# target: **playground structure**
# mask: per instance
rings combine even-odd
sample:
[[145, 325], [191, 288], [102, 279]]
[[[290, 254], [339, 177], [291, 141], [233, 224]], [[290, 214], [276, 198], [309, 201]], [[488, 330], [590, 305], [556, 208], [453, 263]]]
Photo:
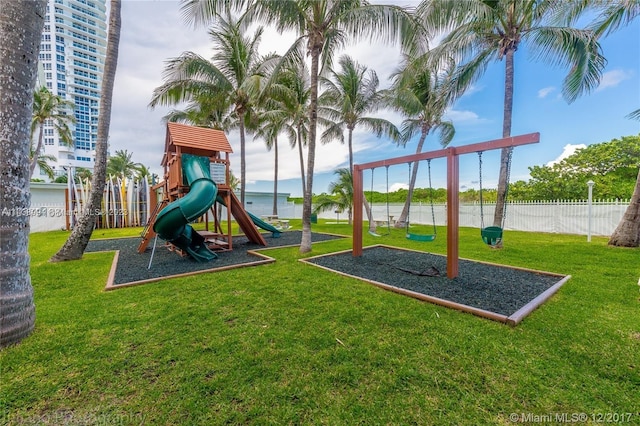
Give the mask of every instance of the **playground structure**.
[[353, 240], [352, 253], [355, 258], [363, 255], [363, 171], [380, 167], [420, 161], [446, 157], [447, 161], [447, 277], [451, 279], [456, 278], [459, 273], [459, 155], [481, 152], [504, 148], [512, 148], [516, 146], [537, 143], [541, 140], [539, 132], [494, 140], [457, 147], [452, 147], [362, 164], [354, 165], [353, 184], [354, 195], [353, 222]]
[[[233, 250], [231, 216], [235, 219], [241, 230], [250, 241], [263, 246], [268, 245], [256, 226], [273, 233], [273, 237], [279, 237], [280, 230], [246, 211], [229, 185], [230, 167], [229, 154], [233, 152], [224, 132], [217, 130], [190, 126], [177, 123], [167, 123], [164, 154], [161, 163], [164, 168], [164, 181], [152, 188], [151, 204], [156, 206], [143, 232], [138, 252], [143, 253], [150, 242], [156, 235], [163, 239], [174, 249], [183, 255], [187, 255], [200, 262], [205, 262], [215, 259], [219, 251]], [[189, 224], [202, 218], [205, 223], [205, 230], [197, 231]], [[221, 206], [226, 208], [226, 221], [221, 220]], [[212, 211], [213, 223], [209, 220], [209, 211]], [[163, 194], [158, 202], [157, 192]]]

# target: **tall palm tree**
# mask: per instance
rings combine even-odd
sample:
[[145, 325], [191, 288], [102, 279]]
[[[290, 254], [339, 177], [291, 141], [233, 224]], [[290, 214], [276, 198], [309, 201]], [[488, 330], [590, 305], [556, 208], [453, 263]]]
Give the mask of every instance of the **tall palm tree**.
[[179, 57], [169, 60], [164, 71], [165, 83], [154, 90], [150, 106], [177, 104], [186, 101], [200, 101], [208, 97], [218, 99], [222, 96], [225, 102], [232, 105], [240, 135], [240, 157], [241, 165], [240, 180], [241, 184], [240, 196], [243, 206], [245, 201], [246, 169], [245, 150], [246, 126], [254, 114], [254, 104], [263, 89], [263, 80], [271, 57], [264, 58], [259, 55], [258, 48], [263, 32], [263, 27], [258, 27], [252, 36], [245, 36], [244, 16], [235, 19], [228, 10], [225, 16], [216, 15], [216, 21], [209, 32], [216, 51], [211, 62], [192, 52], [186, 52]]
[[133, 153], [126, 150], [116, 150], [115, 155], [108, 157], [107, 168], [107, 174], [111, 176], [122, 178], [131, 178], [136, 174], [142, 165], [143, 164], [132, 161]]
[[286, 130], [289, 137], [290, 146], [293, 148], [297, 147], [299, 159], [302, 190], [303, 194], [306, 188], [304, 150], [307, 145], [309, 130], [309, 117], [308, 113], [309, 109], [310, 92], [310, 75], [308, 69], [303, 62], [297, 63], [289, 63], [279, 70], [277, 79], [273, 84], [281, 88], [277, 97], [281, 110], [284, 111], [288, 118]]
[[97, 216], [92, 213], [100, 210], [106, 179], [106, 174], [109, 130], [111, 117], [111, 110], [114, 84], [117, 65], [121, 25], [121, 0], [110, 0], [109, 21], [107, 39], [107, 46], [100, 100], [100, 112], [98, 122], [95, 162], [87, 208], [77, 223], [64, 245], [50, 260], [54, 262], [79, 259], [81, 258], [92, 234]]
[[[28, 209], [30, 204], [29, 189], [29, 168], [30, 126], [33, 104], [33, 91], [37, 75], [38, 48], [44, 23], [47, 1], [24, 1], [3, 2], [0, 8], [0, 83], [0, 132], [0, 200], [3, 210], [18, 212]], [[30, 258], [28, 253], [29, 231], [29, 216], [25, 214], [3, 214], [0, 230], [0, 263], [2, 267], [0, 274], [0, 348], [19, 342], [32, 332], [35, 322], [35, 310], [33, 290], [29, 273]]]
[[[406, 117], [402, 124], [402, 138], [401, 143], [405, 144], [417, 134], [419, 137], [416, 148], [416, 154], [421, 153], [427, 136], [433, 131], [438, 131], [440, 143], [443, 147], [449, 145], [455, 134], [455, 129], [452, 122], [443, 118], [447, 110], [457, 98], [459, 93], [452, 84], [454, 79], [455, 67], [451, 62], [446, 70], [439, 72], [430, 69], [420, 62], [413, 62], [406, 57], [404, 68], [395, 74], [392, 86], [386, 93], [389, 105]], [[412, 168], [407, 197], [401, 214], [394, 226], [403, 228], [407, 218], [418, 172], [419, 162], [415, 162]]]
[[330, 183], [328, 190], [332, 196], [323, 195], [317, 198], [313, 212], [317, 214], [317, 213], [330, 210], [347, 211], [348, 213], [348, 223], [352, 225], [353, 195], [353, 181], [352, 174], [348, 168], [342, 168], [335, 170], [334, 174], [338, 175], [338, 180]]
[[[328, 69], [329, 77], [321, 77], [321, 83], [325, 90], [319, 98], [319, 112], [326, 129], [321, 136], [321, 142], [328, 143], [336, 139], [344, 144], [344, 132], [347, 131], [347, 139], [349, 163], [349, 170], [352, 177], [354, 160], [353, 149], [353, 132], [356, 126], [363, 126], [380, 138], [383, 134], [392, 140], [398, 142], [401, 136], [396, 126], [386, 119], [366, 116], [366, 114], [377, 112], [382, 105], [383, 99], [382, 92], [378, 91], [379, 81], [376, 72], [360, 64], [347, 55], [343, 55], [339, 60], [340, 70]], [[370, 230], [374, 231], [375, 225], [370, 207], [364, 196], [363, 198], [366, 212], [368, 219]]]
[[33, 113], [31, 125], [31, 139], [35, 135], [35, 131], [38, 130], [38, 136], [36, 144], [31, 157], [30, 168], [30, 174], [32, 177], [38, 163], [44, 140], [44, 125], [47, 121], [52, 123], [59, 136], [61, 141], [68, 146], [72, 146], [73, 142], [72, 132], [69, 124], [74, 123], [75, 119], [72, 113], [75, 105], [71, 102], [66, 100], [62, 97], [51, 92], [43, 85], [34, 94], [33, 109]]
[[[511, 136], [515, 66], [515, 54], [522, 43], [527, 47], [532, 57], [556, 65], [567, 66], [569, 71], [563, 83], [563, 96], [569, 103], [597, 86], [606, 62], [600, 53], [600, 47], [592, 30], [583, 30], [561, 25], [554, 25], [563, 9], [575, 2], [551, 0], [469, 0], [461, 1], [439, 0], [424, 0], [415, 11], [429, 33], [447, 32], [441, 44], [426, 54], [436, 61], [453, 56], [457, 63], [463, 64], [459, 73], [460, 81], [464, 84], [477, 80], [484, 72], [491, 61], [505, 61], [505, 74], [504, 110], [502, 136]], [[503, 217], [512, 148], [504, 148], [501, 154], [497, 204], [494, 219], [494, 226], [501, 226]]]
[[279, 158], [278, 135], [285, 130], [287, 117], [285, 111], [277, 109], [277, 103], [271, 102], [266, 104], [267, 110], [262, 112], [260, 116], [260, 124], [255, 134], [254, 138], [260, 138], [264, 140], [268, 151], [274, 150], [274, 178], [273, 199], [272, 214], [277, 215], [278, 174]]
[[353, 132], [356, 126], [362, 126], [379, 137], [383, 135], [396, 142], [400, 140], [400, 133], [395, 125], [386, 119], [366, 116], [368, 114], [377, 112], [383, 104], [382, 92], [378, 91], [379, 81], [376, 72], [360, 64], [346, 54], [339, 59], [340, 71], [329, 69], [329, 77], [321, 77], [320, 81], [325, 90], [318, 99], [320, 115], [326, 118], [327, 127], [321, 136], [321, 142], [328, 143], [336, 139], [344, 144], [344, 132], [347, 131], [347, 141], [349, 156], [349, 170], [353, 174]]
[[311, 59], [310, 76], [309, 130], [307, 158], [306, 183], [303, 200], [303, 229], [300, 248], [301, 253], [311, 252], [311, 218], [318, 112], [318, 98], [319, 74], [321, 65], [331, 65], [331, 59], [336, 49], [343, 47], [350, 38], [359, 39], [379, 39], [394, 43], [401, 34], [406, 45], [413, 43], [414, 22], [410, 15], [402, 8], [388, 5], [372, 5], [363, 0], [319, 0], [315, 1], [297, 0], [257, 0], [248, 13], [259, 21], [272, 23], [279, 32], [294, 30], [298, 36], [289, 52], [298, 52], [304, 44]]

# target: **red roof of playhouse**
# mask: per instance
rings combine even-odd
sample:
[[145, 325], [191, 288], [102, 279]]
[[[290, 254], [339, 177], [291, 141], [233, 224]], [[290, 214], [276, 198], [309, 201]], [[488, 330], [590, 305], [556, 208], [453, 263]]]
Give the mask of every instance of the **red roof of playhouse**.
[[165, 155], [161, 163], [164, 165], [168, 154], [176, 151], [176, 147], [197, 149], [196, 150], [232, 153], [233, 151], [229, 142], [224, 132], [220, 130], [198, 127], [177, 123], [167, 123], [167, 128], [165, 144]]

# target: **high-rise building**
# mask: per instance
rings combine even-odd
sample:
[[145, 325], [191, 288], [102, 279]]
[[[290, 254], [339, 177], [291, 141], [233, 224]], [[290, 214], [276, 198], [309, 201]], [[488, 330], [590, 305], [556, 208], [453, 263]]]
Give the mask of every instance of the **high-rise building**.
[[[105, 0], [49, 0], [41, 42], [40, 59], [44, 73], [44, 83], [51, 92], [65, 98], [75, 104], [74, 114], [76, 121], [73, 127], [73, 147], [66, 146], [60, 139], [52, 123], [44, 123], [44, 153], [57, 158], [57, 162], [50, 164], [57, 174], [65, 174], [64, 170], [70, 166], [93, 169], [95, 158], [95, 147], [97, 139], [97, 127], [100, 105], [100, 96], [107, 42], [106, 7]], [[42, 177], [36, 172], [34, 178]]]

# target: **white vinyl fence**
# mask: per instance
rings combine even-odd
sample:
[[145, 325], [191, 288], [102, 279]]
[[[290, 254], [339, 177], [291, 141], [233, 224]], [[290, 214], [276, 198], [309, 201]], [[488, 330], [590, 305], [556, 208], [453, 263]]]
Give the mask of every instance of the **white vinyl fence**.
[[[506, 229], [537, 232], [588, 235], [588, 205], [586, 201], [564, 201], [509, 202], [507, 208]], [[53, 184], [31, 183], [31, 209], [29, 209], [31, 232], [58, 230], [65, 228], [66, 211], [64, 193], [67, 184]], [[629, 204], [629, 200], [620, 201], [612, 200], [599, 200], [592, 203], [591, 235], [607, 236], [611, 235], [619, 223]], [[481, 228], [480, 204], [460, 204], [460, 226]], [[431, 206], [427, 203], [415, 203], [411, 205], [410, 222], [421, 224], [432, 224]], [[401, 203], [390, 204], [388, 215], [386, 203], [372, 205], [375, 220], [384, 221], [390, 216], [393, 223], [400, 215], [403, 207]], [[287, 202], [278, 205], [279, 218], [302, 218], [302, 205]], [[433, 204], [436, 225], [446, 226], [446, 204]], [[486, 226], [491, 226], [495, 204], [484, 204], [483, 209]], [[254, 204], [250, 209], [252, 213], [258, 216], [271, 214], [271, 207]], [[337, 215], [333, 210], [319, 214], [320, 218], [337, 220]], [[339, 215], [340, 222], [348, 220], [345, 211]]]
[[[560, 200], [551, 201], [509, 202], [507, 206], [505, 229], [537, 232], [587, 235], [589, 223], [588, 218], [588, 201]], [[629, 200], [620, 201], [616, 200], [600, 200], [592, 202], [591, 217], [591, 235], [607, 236], [611, 235], [619, 223], [629, 204]], [[463, 227], [481, 227], [481, 209], [478, 203], [460, 205], [459, 224]], [[386, 204], [374, 204], [372, 208], [374, 221], [385, 221], [389, 215], [392, 222], [398, 219], [402, 211], [403, 204], [394, 203], [389, 205], [388, 214]], [[427, 203], [415, 203], [411, 205], [410, 216], [410, 222], [420, 224], [433, 224], [431, 206]], [[433, 209], [436, 225], [446, 226], [446, 204], [434, 204]], [[492, 226], [495, 204], [484, 203], [483, 208], [484, 226]], [[338, 214], [330, 211], [321, 213], [318, 217], [328, 219], [337, 219]], [[301, 217], [302, 207], [296, 205], [296, 217]], [[348, 219], [345, 212], [339, 214], [341, 221]]]

